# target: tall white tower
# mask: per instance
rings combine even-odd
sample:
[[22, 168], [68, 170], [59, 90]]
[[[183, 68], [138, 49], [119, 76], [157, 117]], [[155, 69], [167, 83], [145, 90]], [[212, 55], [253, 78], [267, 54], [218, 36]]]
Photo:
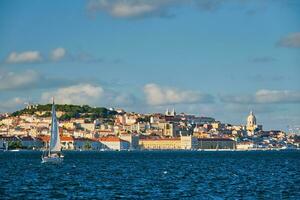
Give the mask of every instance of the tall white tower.
[[254, 135], [256, 129], [258, 128], [255, 115], [254, 115], [252, 111], [251, 111], [248, 117], [247, 118], [247, 124], [246, 128], [248, 133], [248, 136], [253, 136], [253, 133]]
[[253, 111], [251, 111], [247, 119], [247, 127], [253, 127], [257, 125], [256, 120], [256, 118], [254, 114], [253, 115]]

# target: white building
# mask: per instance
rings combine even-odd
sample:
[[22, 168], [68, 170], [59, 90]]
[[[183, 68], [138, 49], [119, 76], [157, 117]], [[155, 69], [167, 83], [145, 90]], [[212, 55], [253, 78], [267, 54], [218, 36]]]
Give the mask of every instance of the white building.
[[121, 139], [117, 137], [103, 137], [98, 140], [104, 145], [104, 148], [112, 150], [129, 150], [130, 148], [130, 143], [127, 141]]
[[237, 144], [237, 149], [240, 150], [247, 150], [255, 148], [254, 147], [254, 146], [253, 142], [247, 142], [249, 141], [245, 142], [242, 142]]
[[197, 138], [192, 136], [192, 135], [188, 136], [181, 136], [181, 149], [196, 149], [198, 144], [198, 142]]
[[138, 149], [139, 147], [139, 136], [130, 134], [121, 134], [120, 137], [120, 139], [125, 141], [129, 142], [130, 146], [130, 149]]

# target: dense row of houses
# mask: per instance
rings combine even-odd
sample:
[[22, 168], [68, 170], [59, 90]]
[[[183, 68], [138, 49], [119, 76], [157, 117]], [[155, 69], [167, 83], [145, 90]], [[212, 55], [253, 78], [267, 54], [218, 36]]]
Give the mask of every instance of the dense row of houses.
[[[266, 131], [262, 130], [262, 126], [257, 124], [255, 115], [251, 111], [247, 119], [247, 125], [235, 125], [222, 123], [214, 118], [184, 114], [176, 114], [175, 109], [171, 111], [167, 110], [165, 114], [159, 113], [148, 114], [128, 113], [122, 110], [118, 111], [114, 117], [109, 120], [102, 118], [91, 120], [87, 118], [73, 118], [69, 120], [60, 121], [59, 126], [59, 131], [62, 136], [61, 140], [63, 149], [71, 149], [80, 150], [89, 149], [93, 150], [110, 149], [114, 150], [133, 149], [236, 149], [244, 150], [256, 148], [281, 148], [290, 146], [299, 147], [299, 141], [293, 137], [288, 137], [283, 131]], [[17, 138], [20, 141], [23, 148], [44, 148], [49, 141], [51, 117], [42, 117], [39, 113], [34, 115], [24, 114], [15, 117], [8, 115], [0, 117], [0, 135]], [[57, 113], [58, 116], [64, 113]]]

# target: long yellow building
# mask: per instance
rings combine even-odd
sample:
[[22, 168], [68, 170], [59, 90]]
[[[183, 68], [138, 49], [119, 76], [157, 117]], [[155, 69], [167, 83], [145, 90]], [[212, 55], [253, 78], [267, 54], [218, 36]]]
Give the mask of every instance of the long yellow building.
[[233, 140], [228, 138], [198, 138], [191, 136], [180, 136], [182, 137], [174, 138], [154, 138], [140, 139], [139, 142], [140, 149], [165, 150], [196, 149], [236, 149], [236, 141]]
[[141, 149], [181, 149], [181, 139], [179, 138], [161, 138], [157, 139], [141, 139], [139, 140], [139, 144]]

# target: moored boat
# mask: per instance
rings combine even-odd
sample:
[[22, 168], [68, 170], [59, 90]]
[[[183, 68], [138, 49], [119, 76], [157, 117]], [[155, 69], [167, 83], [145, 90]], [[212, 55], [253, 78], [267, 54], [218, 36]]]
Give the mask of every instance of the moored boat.
[[61, 145], [60, 140], [59, 129], [56, 115], [54, 99], [53, 98], [52, 111], [52, 115], [51, 128], [50, 137], [49, 148], [47, 151], [43, 152], [42, 159], [42, 163], [52, 162], [53, 163], [62, 162], [64, 157], [61, 152]]

